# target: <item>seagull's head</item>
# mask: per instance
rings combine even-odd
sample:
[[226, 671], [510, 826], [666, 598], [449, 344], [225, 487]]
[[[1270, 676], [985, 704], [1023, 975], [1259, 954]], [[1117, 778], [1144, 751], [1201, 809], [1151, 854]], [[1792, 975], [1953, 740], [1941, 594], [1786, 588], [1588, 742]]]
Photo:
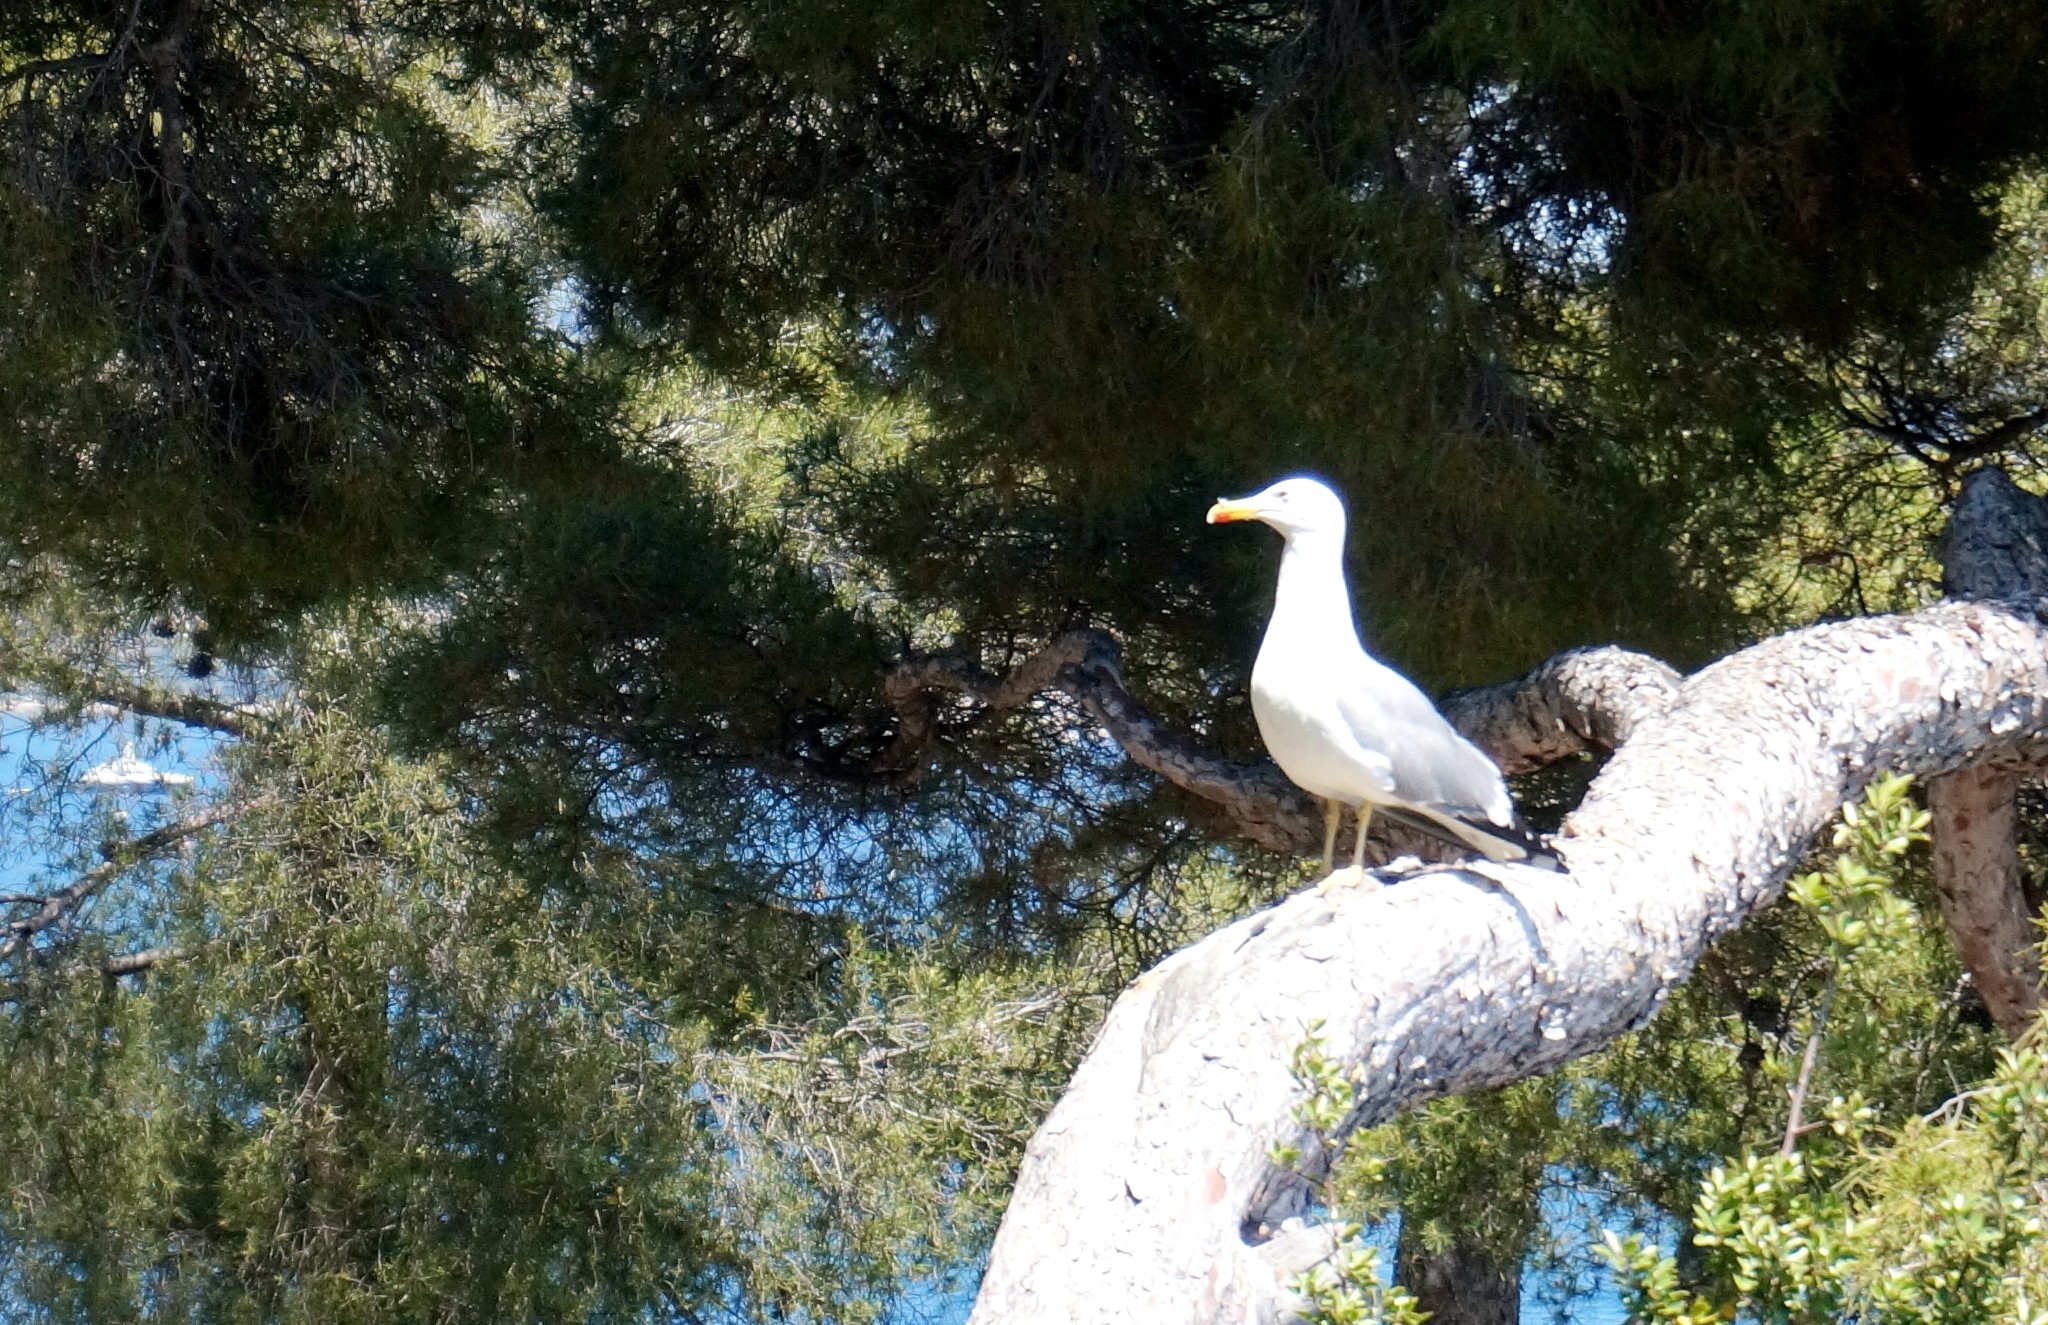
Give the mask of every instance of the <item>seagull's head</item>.
[[1268, 524], [1291, 541], [1303, 537], [1334, 537], [1341, 546], [1347, 520], [1342, 500], [1329, 485], [1313, 477], [1297, 475], [1280, 480], [1257, 494], [1233, 500], [1219, 500], [1207, 511], [1207, 523], [1214, 524], [1254, 520]]

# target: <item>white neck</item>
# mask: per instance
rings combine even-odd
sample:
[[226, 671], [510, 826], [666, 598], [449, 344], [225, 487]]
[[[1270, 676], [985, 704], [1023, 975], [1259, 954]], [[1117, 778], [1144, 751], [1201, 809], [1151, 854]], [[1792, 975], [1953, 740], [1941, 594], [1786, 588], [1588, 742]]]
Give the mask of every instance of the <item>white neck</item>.
[[1293, 636], [1297, 631], [1305, 631], [1325, 640], [1337, 628], [1357, 639], [1345, 573], [1342, 535], [1297, 534], [1286, 539], [1273, 612], [1267, 635]]

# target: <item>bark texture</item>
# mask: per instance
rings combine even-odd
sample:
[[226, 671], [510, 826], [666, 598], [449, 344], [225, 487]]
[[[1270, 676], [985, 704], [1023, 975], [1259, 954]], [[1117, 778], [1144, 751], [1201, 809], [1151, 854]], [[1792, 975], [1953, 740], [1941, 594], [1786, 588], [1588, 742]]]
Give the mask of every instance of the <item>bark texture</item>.
[[[1927, 794], [1938, 900], [1959, 954], [1992, 1018], [2015, 1038], [2030, 1026], [2041, 1002], [2039, 940], [2018, 859], [2016, 797], [2021, 776], [2013, 767], [1993, 765], [1968, 768], [1929, 780]], [[2048, 505], [2017, 487], [2002, 471], [1985, 468], [1966, 478], [1943, 554], [1945, 590], [1952, 598], [2007, 602], [2048, 621]]]
[[1504, 1266], [1493, 1250], [1474, 1240], [1460, 1238], [1438, 1251], [1411, 1245], [1404, 1235], [1397, 1258], [1397, 1280], [1416, 1296], [1418, 1308], [1429, 1313], [1431, 1325], [1516, 1325], [1520, 1318], [1520, 1265]]
[[[1279, 1322], [1292, 1313], [1285, 1285], [1299, 1266], [1309, 1177], [1269, 1162], [1275, 1144], [1323, 1154], [1294, 1116], [1302, 1095], [1287, 1066], [1312, 1021], [1322, 1020], [1326, 1055], [1353, 1068], [1358, 1093], [1343, 1130], [1377, 1123], [1428, 1099], [1519, 1080], [1595, 1050], [1650, 1018], [1710, 943], [1780, 895], [1786, 875], [1841, 805], [1887, 768], [1929, 777], [1984, 763], [2034, 762], [2048, 739], [2048, 629], [2030, 605], [1958, 601], [1906, 616], [1827, 624], [1777, 638], [1722, 660], [1681, 685], [1622, 687], [1627, 723], [1562, 722], [1563, 731], [1628, 735], [1554, 842], [1568, 873], [1489, 864], [1381, 870], [1358, 889], [1300, 895], [1211, 935], [1140, 977], [1118, 1001], [1066, 1093], [1030, 1144], [974, 1310], [973, 1325], [1106, 1321]], [[1533, 711], [1507, 691], [1472, 703], [1492, 714]], [[1954, 541], [1972, 548], [1966, 500]], [[1524, 730], [1558, 732], [1556, 716]]]
[[1606, 754], [1619, 747], [1641, 723], [1664, 712], [1677, 698], [1683, 680], [1674, 669], [1648, 656], [1611, 646], [1576, 649], [1556, 656], [1518, 680], [1449, 695], [1442, 704], [1443, 713], [1460, 732], [1488, 753], [1509, 774], [1528, 772], [1582, 752]]
[[2038, 936], [2023, 888], [2017, 853], [2015, 799], [2020, 775], [2008, 769], [1980, 766], [1931, 779], [1927, 793], [1938, 903], [1960, 956], [1990, 1015], [2003, 1031], [2016, 1038], [2029, 1028], [2041, 1004]]

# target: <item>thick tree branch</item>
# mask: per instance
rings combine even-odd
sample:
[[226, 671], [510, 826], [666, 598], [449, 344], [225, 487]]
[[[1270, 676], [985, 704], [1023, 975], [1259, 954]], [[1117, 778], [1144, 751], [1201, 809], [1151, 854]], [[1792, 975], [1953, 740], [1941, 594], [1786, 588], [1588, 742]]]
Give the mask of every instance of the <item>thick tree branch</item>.
[[1984, 762], [2034, 761], [2048, 744], [2048, 629], [2031, 608], [1963, 601], [1904, 616], [1828, 624], [1777, 638], [1723, 660], [1687, 681], [1666, 709], [1639, 722], [1555, 840], [1568, 874], [1483, 864], [1378, 873], [1384, 886], [1298, 896], [1209, 936], [1141, 977], [1118, 1001], [1068, 1090], [1030, 1145], [972, 1317], [978, 1325], [1120, 1320], [1278, 1322], [1287, 1306], [1279, 1267], [1297, 1239], [1268, 1237], [1304, 1209], [1315, 1174], [1279, 1170], [1268, 1158], [1276, 1144], [1324, 1155], [1294, 1115], [1303, 1094], [1288, 1065], [1311, 1020], [1322, 1020], [1326, 1055], [1352, 1069], [1358, 1092], [1343, 1130], [1379, 1122], [1430, 1098], [1508, 1083], [1592, 1052], [1651, 1017], [1711, 943], [1774, 900], [1816, 833], [1882, 769], [1934, 776]]
[[1573, 650], [1556, 656], [1517, 680], [1455, 693], [1444, 700], [1443, 713], [1460, 732], [1490, 754], [1508, 774], [1528, 772], [1582, 752], [1605, 754], [1619, 747], [1641, 723], [1664, 712], [1676, 700], [1683, 680], [1674, 669], [1649, 656], [1606, 645]]
[[2048, 505], [2020, 488], [2001, 470], [1990, 468], [1975, 471], [1965, 478], [1941, 552], [1944, 593], [1955, 599], [2017, 603], [2048, 611]]
[[[1217, 809], [1234, 832], [1270, 849], [1314, 855], [1321, 843], [1322, 808], [1267, 760], [1233, 761], [1158, 722], [1126, 686], [1121, 671], [1119, 645], [1105, 631], [1084, 629], [1064, 632], [1002, 677], [958, 655], [919, 655], [896, 666], [884, 679], [884, 693], [899, 717], [897, 737], [876, 763], [876, 770], [909, 779], [920, 773], [941, 730], [940, 695], [959, 695], [998, 715], [1020, 707], [1042, 690], [1055, 686], [1077, 702], [1133, 760]], [[1453, 695], [1444, 704], [1451, 722], [1511, 772], [1529, 771], [1582, 751], [1606, 752], [1616, 747], [1638, 723], [1668, 707], [1681, 684], [1673, 669], [1647, 656], [1611, 647], [1574, 650], [1551, 660], [1519, 680]]]

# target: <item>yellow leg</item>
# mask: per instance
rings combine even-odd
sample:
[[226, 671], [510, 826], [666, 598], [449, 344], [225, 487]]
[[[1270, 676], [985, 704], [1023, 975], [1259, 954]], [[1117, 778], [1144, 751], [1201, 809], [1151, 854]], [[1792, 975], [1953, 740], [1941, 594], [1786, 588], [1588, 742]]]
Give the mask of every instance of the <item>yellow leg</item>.
[[1342, 807], [1338, 801], [1331, 799], [1325, 801], [1326, 819], [1324, 843], [1322, 858], [1322, 874], [1327, 877], [1333, 869], [1336, 837], [1341, 823]]
[[[1370, 801], [1359, 804], [1357, 812], [1357, 838], [1354, 844], [1353, 860], [1349, 868], [1341, 871], [1328, 870], [1316, 889], [1317, 895], [1326, 895], [1337, 889], [1356, 886], [1366, 878], [1363, 866], [1364, 845], [1373, 810]], [[1333, 850], [1336, 803], [1330, 802], [1333, 816], [1329, 822], [1332, 827], [1329, 844]]]

